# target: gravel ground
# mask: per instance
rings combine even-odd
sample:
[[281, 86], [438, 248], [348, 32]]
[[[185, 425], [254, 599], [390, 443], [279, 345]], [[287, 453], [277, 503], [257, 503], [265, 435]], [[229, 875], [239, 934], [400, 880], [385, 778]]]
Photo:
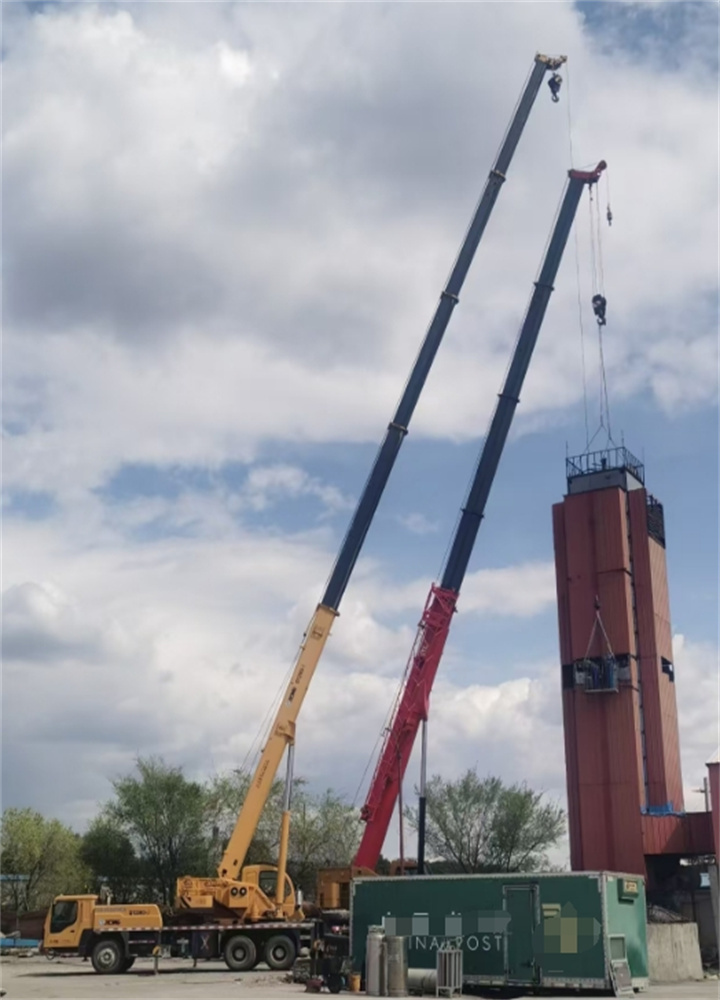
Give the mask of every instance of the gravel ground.
[[[152, 960], [138, 960], [130, 972], [119, 976], [100, 976], [94, 973], [89, 963], [71, 959], [49, 961], [41, 957], [26, 958], [3, 958], [0, 964], [0, 979], [8, 1000], [31, 998], [38, 1000], [105, 1000], [200, 1000], [225, 1000], [232, 997], [242, 1000], [279, 1000], [307, 995], [303, 986], [282, 981], [287, 974], [258, 971], [242, 974], [229, 972], [222, 962], [203, 963], [194, 971], [188, 961], [166, 959], [161, 962], [161, 974], [154, 976]], [[637, 996], [652, 1000], [718, 1000], [720, 983], [716, 979], [698, 983], [653, 985], [647, 993]]]

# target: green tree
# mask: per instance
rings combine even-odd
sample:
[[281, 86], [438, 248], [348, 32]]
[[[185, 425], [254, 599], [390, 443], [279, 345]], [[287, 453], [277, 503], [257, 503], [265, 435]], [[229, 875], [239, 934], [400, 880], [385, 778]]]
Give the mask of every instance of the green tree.
[[[294, 782], [288, 858], [288, 871], [296, 886], [309, 896], [314, 895], [318, 868], [349, 865], [359, 843], [360, 831], [359, 813], [330, 790], [318, 796], [307, 791], [305, 780], [298, 778]], [[214, 833], [214, 860], [217, 865], [232, 833], [245, 798], [250, 778], [244, 771], [215, 776], [209, 787], [209, 811]], [[284, 785], [281, 780], [275, 780], [245, 859], [246, 864], [262, 863], [275, 864], [278, 856]]]
[[136, 853], [129, 835], [106, 815], [96, 818], [82, 838], [80, 853], [83, 861], [92, 874], [96, 890], [104, 886], [108, 888], [115, 902], [131, 902], [139, 899], [142, 894], [141, 885], [143, 874], [143, 867]]
[[[433, 868], [459, 872], [506, 872], [536, 869], [547, 865], [547, 850], [559, 841], [565, 830], [564, 812], [556, 803], [543, 803], [543, 794], [532, 791], [524, 784], [507, 786], [497, 777], [479, 778], [475, 769], [469, 769], [458, 781], [445, 781], [437, 774], [427, 783], [426, 830], [426, 848], [428, 856], [434, 857]], [[406, 818], [416, 830], [418, 825], [418, 810], [410, 806], [405, 812]]]
[[206, 811], [208, 799], [207, 789], [198, 783], [186, 780], [181, 769], [168, 766], [162, 758], [138, 758], [136, 765], [138, 775], [128, 775], [113, 782], [115, 799], [105, 807], [103, 817], [129, 838], [142, 867], [142, 879], [151, 893], [164, 904], [169, 905], [174, 901], [177, 877], [187, 874], [201, 876], [210, 873], [210, 839]]
[[[213, 864], [217, 867], [234, 829], [248, 790], [251, 778], [247, 772], [235, 770], [228, 773], [216, 775], [209, 784], [207, 792], [207, 815], [212, 831], [212, 852]], [[265, 806], [260, 817], [245, 860], [246, 864], [271, 863], [278, 853], [283, 796], [283, 782], [277, 778], [273, 783]], [[294, 787], [300, 786], [297, 780]]]
[[20, 913], [41, 909], [49, 905], [56, 894], [81, 892], [86, 890], [89, 874], [82, 861], [80, 851], [80, 838], [72, 830], [55, 819], [47, 819], [32, 809], [7, 808], [3, 813], [0, 839], [3, 874], [23, 876], [23, 881], [2, 881], [2, 906]]
[[312, 795], [301, 787], [296, 794], [292, 807], [291, 828], [288, 858], [288, 870], [296, 885], [307, 896], [314, 897], [318, 869], [325, 867], [337, 867], [350, 865], [359, 844], [361, 833], [360, 813], [330, 789], [320, 795]]

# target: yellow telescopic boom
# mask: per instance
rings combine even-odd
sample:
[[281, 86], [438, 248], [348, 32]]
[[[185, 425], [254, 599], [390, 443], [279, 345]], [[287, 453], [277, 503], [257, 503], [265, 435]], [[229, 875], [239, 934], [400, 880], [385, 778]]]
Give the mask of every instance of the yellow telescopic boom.
[[218, 869], [219, 877], [238, 879], [251, 841], [257, 827], [260, 817], [287, 746], [294, 743], [296, 721], [306, 693], [330, 632], [331, 625], [338, 612], [319, 604], [308, 628], [296, 662], [292, 677], [287, 687], [270, 735], [254, 774], [234, 830]]

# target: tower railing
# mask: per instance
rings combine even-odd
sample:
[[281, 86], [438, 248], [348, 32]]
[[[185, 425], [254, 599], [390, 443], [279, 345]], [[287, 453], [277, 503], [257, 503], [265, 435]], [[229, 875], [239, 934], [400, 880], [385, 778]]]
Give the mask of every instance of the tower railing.
[[584, 475], [588, 475], [613, 469], [627, 470], [644, 485], [644, 465], [624, 446], [617, 446], [586, 453], [566, 459], [566, 475], [568, 479]]

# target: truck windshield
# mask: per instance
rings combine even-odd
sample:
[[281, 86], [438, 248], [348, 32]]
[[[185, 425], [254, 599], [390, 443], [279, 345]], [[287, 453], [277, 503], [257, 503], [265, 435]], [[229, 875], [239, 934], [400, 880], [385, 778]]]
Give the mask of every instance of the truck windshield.
[[58, 933], [67, 927], [75, 923], [77, 916], [78, 906], [77, 901], [67, 900], [56, 902], [53, 907], [50, 928], [51, 933]]

